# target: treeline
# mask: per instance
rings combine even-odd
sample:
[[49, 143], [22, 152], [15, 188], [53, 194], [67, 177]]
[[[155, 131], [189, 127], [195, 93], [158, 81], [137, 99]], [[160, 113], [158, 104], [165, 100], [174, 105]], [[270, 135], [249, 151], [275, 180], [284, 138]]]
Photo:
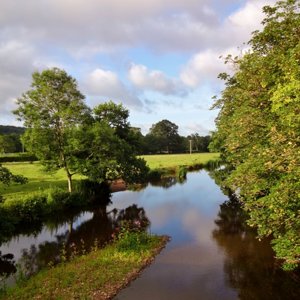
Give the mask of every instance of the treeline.
[[[174, 123], [168, 120], [163, 120], [154, 124], [153, 124], [149, 131], [149, 133], [145, 135], [142, 134], [140, 128], [134, 127], [130, 127], [130, 130], [135, 140], [135, 146], [138, 154], [150, 154], [173, 153], [182, 153], [191, 152], [195, 153], [204, 152], [210, 152], [208, 147], [211, 140], [211, 135], [201, 136], [197, 133], [186, 136], [180, 136], [178, 132], [178, 126]], [[23, 147], [22, 137], [25, 132], [26, 128], [20, 127], [0, 125], [0, 153], [4, 154], [7, 153], [18, 153], [28, 151]], [[18, 159], [22, 160], [22, 156]], [[14, 158], [11, 158], [10, 161]]]
[[[44, 165], [47, 170], [52, 171], [60, 169], [64, 169], [68, 182], [68, 191], [72, 192], [72, 178], [74, 174], [80, 174], [86, 177], [92, 182], [102, 183], [121, 178], [129, 183], [143, 182], [150, 173], [145, 161], [136, 155], [154, 153], [177, 153], [191, 151], [208, 151], [209, 137], [201, 137], [197, 134], [182, 138], [178, 133], [178, 126], [167, 120], [163, 120], [153, 125], [147, 135], [143, 136], [138, 128], [132, 128], [128, 122], [129, 112], [122, 104], [118, 105], [110, 101], [99, 105], [92, 109], [86, 105], [84, 95], [79, 91], [76, 80], [69, 75], [62, 69], [55, 68], [33, 73], [31, 88], [17, 99], [17, 108], [14, 112], [19, 121], [23, 121], [26, 129], [19, 140], [26, 151], [34, 155]], [[8, 141], [11, 135], [1, 135]]]
[[219, 75], [226, 81], [226, 87], [223, 91], [221, 97], [214, 105], [221, 110], [216, 123], [217, 131], [213, 136], [212, 149], [219, 150], [225, 162], [225, 168], [219, 170], [219, 176], [223, 185], [228, 187], [238, 195], [250, 217], [249, 224], [257, 228], [259, 238], [266, 237], [272, 238], [272, 244], [277, 258], [283, 260], [285, 269], [292, 269], [300, 266], [300, 110], [300, 4], [299, 0], [280, 1], [273, 7], [268, 6], [264, 7], [265, 18], [263, 22], [264, 30], [254, 32], [249, 44], [252, 50], [241, 57], [233, 57], [229, 56], [227, 61], [234, 64], [235, 74], [231, 76], [227, 74]]

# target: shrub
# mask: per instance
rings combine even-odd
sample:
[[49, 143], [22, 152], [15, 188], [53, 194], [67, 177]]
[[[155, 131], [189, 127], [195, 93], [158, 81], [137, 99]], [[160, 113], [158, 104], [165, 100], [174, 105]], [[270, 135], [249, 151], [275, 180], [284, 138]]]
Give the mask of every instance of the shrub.
[[187, 171], [188, 171], [187, 166], [181, 165], [183, 166], [179, 166], [176, 173], [177, 177], [179, 180], [183, 180], [186, 179]]
[[17, 154], [11, 155], [0, 156], [0, 163], [13, 162], [31, 162], [36, 161], [38, 160], [36, 156], [31, 154], [25, 153], [21, 153]]

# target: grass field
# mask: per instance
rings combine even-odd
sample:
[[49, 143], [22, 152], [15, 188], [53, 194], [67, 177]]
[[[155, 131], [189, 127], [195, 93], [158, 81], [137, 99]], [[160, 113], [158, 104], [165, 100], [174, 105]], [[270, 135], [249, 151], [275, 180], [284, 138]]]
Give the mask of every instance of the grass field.
[[146, 160], [148, 166], [152, 169], [174, 168], [181, 165], [192, 166], [198, 164], [204, 164], [211, 160], [215, 160], [219, 158], [219, 154], [217, 153], [196, 153], [192, 154], [177, 154], [165, 155], [167, 154], [159, 155], [150, 155], [140, 156]]
[[[28, 163], [30, 162], [20, 162], [16, 163], [3, 163], [2, 165], [8, 168], [13, 174], [22, 175], [28, 178], [28, 183], [24, 185], [14, 184], [7, 186], [0, 184], [0, 194], [4, 196], [7, 199], [23, 197], [21, 196], [31, 192], [43, 190], [55, 187], [65, 187], [67, 190], [67, 182], [64, 170], [59, 170], [58, 172], [50, 173], [43, 172], [43, 166], [38, 162]], [[181, 165], [192, 166], [198, 164], [204, 164], [211, 160], [216, 160], [220, 155], [216, 153], [198, 153], [194, 154], [152, 155], [141, 156], [146, 160], [147, 164], [152, 170], [157, 169], [171, 169]], [[74, 174], [73, 178], [75, 182], [82, 177]]]
[[[42, 165], [38, 162], [31, 163], [27, 162], [18, 162], [16, 163], [3, 163], [2, 165], [9, 169], [13, 174], [18, 175], [22, 175], [28, 178], [28, 183], [23, 185], [17, 184], [13, 184], [6, 186], [0, 183], [0, 195], [2, 195], [7, 199], [16, 197], [17, 198], [29, 193], [35, 191], [45, 190], [54, 187], [65, 187], [67, 190], [67, 180], [63, 169], [57, 172], [49, 173], [44, 171]], [[74, 174], [73, 178], [75, 181], [81, 178], [80, 176]]]

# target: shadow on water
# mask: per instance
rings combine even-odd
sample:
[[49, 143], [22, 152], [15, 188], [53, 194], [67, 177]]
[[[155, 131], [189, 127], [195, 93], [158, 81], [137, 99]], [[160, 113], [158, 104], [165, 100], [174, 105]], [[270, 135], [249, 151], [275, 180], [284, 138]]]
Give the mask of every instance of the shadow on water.
[[[108, 212], [106, 206], [99, 207], [91, 211], [78, 214], [70, 215], [63, 221], [61, 218], [55, 219], [61, 223], [51, 223], [43, 227], [39, 235], [35, 232], [31, 237], [28, 233], [28, 241], [24, 238], [24, 247], [21, 251], [20, 258], [15, 262], [13, 253], [8, 253], [4, 255], [0, 252], [0, 278], [8, 278], [13, 282], [12, 276], [18, 269], [22, 271], [22, 275], [28, 277], [40, 270], [51, 265], [56, 264], [63, 259], [68, 259], [71, 257], [89, 252], [95, 247], [102, 247], [112, 239], [113, 233], [121, 227], [125, 221], [133, 227], [137, 225], [139, 229], [146, 230], [150, 223], [143, 208], [134, 204], [124, 209], [114, 209]], [[54, 232], [60, 232], [53, 236], [52, 240], [47, 240], [43, 242], [33, 244], [25, 249], [25, 245], [31, 240], [37, 239], [49, 236]], [[83, 220], [78, 222], [82, 215], [88, 215]]]
[[283, 271], [275, 261], [273, 252], [270, 246], [270, 241], [266, 239], [261, 241], [257, 240], [255, 231], [246, 224], [247, 217], [244, 211], [242, 210], [241, 205], [237, 198], [232, 195], [229, 200], [220, 205], [220, 209], [218, 217], [215, 221], [217, 228], [211, 233], [217, 244], [225, 253], [224, 266], [224, 274], [228, 285], [238, 291], [239, 299], [245, 300], [268, 299], [272, 300], [277, 299], [299, 299], [300, 291], [300, 283], [297, 278], [292, 278], [296, 273], [288, 273]]

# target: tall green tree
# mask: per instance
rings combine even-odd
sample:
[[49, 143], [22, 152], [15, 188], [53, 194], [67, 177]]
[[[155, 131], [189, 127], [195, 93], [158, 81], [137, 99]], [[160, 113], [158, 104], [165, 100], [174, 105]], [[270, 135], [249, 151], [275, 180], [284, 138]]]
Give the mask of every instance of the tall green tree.
[[155, 147], [157, 152], [165, 152], [169, 153], [174, 152], [181, 146], [181, 141], [180, 137], [178, 133], [178, 126], [174, 123], [168, 120], [164, 119], [164, 120], [158, 122], [152, 125], [152, 126], [148, 135], [147, 140], [151, 141]]
[[93, 121], [83, 126], [77, 133], [78, 164], [82, 174], [86, 176], [93, 181], [99, 182], [116, 180], [120, 178], [130, 183], [143, 181], [148, 172], [148, 168], [144, 160], [136, 157], [137, 151], [133, 133], [130, 129], [130, 125], [128, 121], [129, 111], [120, 104], [118, 105], [110, 101], [96, 106], [93, 110]]
[[76, 154], [75, 142], [73, 137], [76, 127], [87, 121], [90, 116], [90, 111], [84, 102], [84, 97], [78, 89], [76, 80], [69, 75], [63, 70], [56, 68], [33, 73], [31, 89], [24, 93], [17, 101], [18, 109], [14, 111], [20, 121], [24, 121], [24, 125], [27, 129], [23, 137], [23, 141], [27, 149], [36, 155], [49, 170], [55, 170], [61, 168], [65, 170], [68, 181], [68, 188], [71, 193], [72, 189], [72, 176], [77, 171], [73, 166], [74, 154]]
[[228, 57], [235, 65], [236, 71], [234, 75], [220, 74], [220, 77], [226, 81], [226, 86], [220, 99], [216, 101], [215, 106], [221, 109], [216, 121], [217, 131], [213, 136], [213, 146], [218, 146], [227, 164], [230, 175], [222, 182], [239, 194], [250, 217], [249, 224], [257, 228], [259, 237], [272, 236], [272, 243], [277, 257], [283, 260], [285, 268], [293, 268], [299, 265], [300, 261], [300, 137], [300, 38], [300, 4], [299, 0], [280, 1], [273, 7], [268, 6], [264, 7], [265, 18], [263, 22], [264, 30], [254, 32], [252, 38], [249, 43], [251, 50], [243, 56], [234, 58]]

